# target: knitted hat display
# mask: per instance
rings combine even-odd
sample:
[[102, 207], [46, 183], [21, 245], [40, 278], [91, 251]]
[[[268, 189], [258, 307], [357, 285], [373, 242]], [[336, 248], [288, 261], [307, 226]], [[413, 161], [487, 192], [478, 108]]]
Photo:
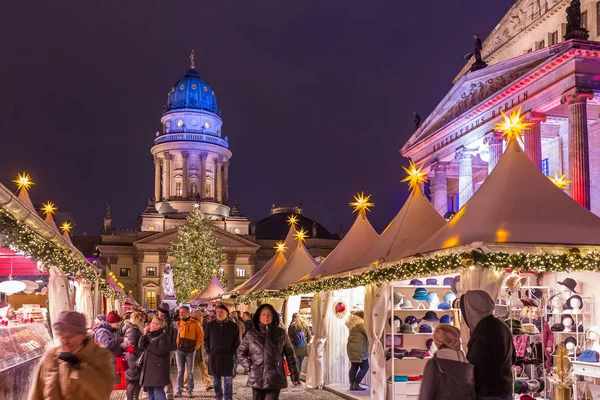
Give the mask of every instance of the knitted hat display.
[[426, 289], [422, 288], [416, 288], [413, 297], [416, 300], [427, 300], [427, 293]]

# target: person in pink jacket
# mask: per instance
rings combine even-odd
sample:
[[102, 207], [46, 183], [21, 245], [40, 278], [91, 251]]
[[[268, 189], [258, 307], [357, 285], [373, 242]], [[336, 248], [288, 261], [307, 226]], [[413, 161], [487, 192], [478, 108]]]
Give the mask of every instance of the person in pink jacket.
[[540, 332], [543, 332], [543, 341], [545, 352], [545, 363], [546, 371], [550, 373], [551, 367], [552, 354], [554, 345], [554, 338], [552, 332], [548, 323], [545, 319], [541, 317], [541, 313], [539, 307], [526, 307], [523, 317], [522, 322], [525, 323], [531, 323], [535, 325]]

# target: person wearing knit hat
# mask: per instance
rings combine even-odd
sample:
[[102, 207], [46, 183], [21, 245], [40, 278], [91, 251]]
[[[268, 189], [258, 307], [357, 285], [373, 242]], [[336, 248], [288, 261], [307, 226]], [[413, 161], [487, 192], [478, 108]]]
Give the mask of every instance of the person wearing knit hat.
[[123, 352], [121, 346], [123, 338], [118, 335], [117, 330], [121, 322], [121, 318], [116, 311], [111, 311], [106, 317], [106, 321], [100, 322], [94, 331], [94, 339], [100, 346], [105, 348], [111, 352], [116, 357], [121, 356]]
[[62, 311], [52, 326], [56, 338], [60, 341], [60, 345], [47, 350], [39, 363], [38, 367], [31, 380], [32, 385], [28, 399], [60, 399], [64, 398], [79, 399], [90, 399], [93, 392], [95, 399], [109, 399], [113, 388], [114, 380], [114, 370], [111, 353], [94, 343], [87, 333], [85, 316], [75, 311]]

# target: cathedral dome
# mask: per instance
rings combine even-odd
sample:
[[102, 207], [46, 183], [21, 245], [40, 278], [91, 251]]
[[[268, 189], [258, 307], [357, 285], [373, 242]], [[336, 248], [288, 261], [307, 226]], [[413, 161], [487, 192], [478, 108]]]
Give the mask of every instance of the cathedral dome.
[[166, 112], [184, 109], [191, 109], [202, 110], [217, 114], [218, 113], [217, 100], [214, 92], [208, 84], [202, 80], [192, 65], [183, 78], [176, 82], [169, 92], [168, 97]]

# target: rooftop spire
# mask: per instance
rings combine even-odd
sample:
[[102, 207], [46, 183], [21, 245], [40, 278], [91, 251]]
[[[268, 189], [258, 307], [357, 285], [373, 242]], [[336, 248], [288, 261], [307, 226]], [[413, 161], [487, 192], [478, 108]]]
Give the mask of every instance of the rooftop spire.
[[192, 49], [189, 57], [190, 59], [190, 69], [195, 69], [195, 53], [194, 49]]

